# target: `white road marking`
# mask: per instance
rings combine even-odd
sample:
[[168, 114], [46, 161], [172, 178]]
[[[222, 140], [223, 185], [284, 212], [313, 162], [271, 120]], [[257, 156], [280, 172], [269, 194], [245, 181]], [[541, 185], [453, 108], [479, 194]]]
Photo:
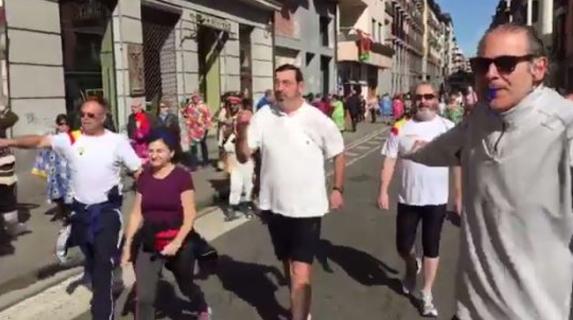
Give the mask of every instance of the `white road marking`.
[[[89, 310], [91, 294], [84, 286], [78, 286], [73, 293], [68, 294], [66, 290], [69, 286], [81, 280], [81, 275], [77, 275], [62, 282], [1, 312], [0, 319], [5, 320], [43, 320], [47, 317], [60, 320], [70, 320], [76, 318]], [[250, 221], [244, 218], [239, 219], [229, 222], [223, 222], [223, 212], [219, 209], [208, 208], [204, 210], [216, 211], [199, 217], [195, 223], [195, 227], [208, 241], [212, 241], [230, 231]], [[368, 147], [364, 145], [373, 139], [377, 140], [389, 128], [384, 128], [366, 136], [350, 144], [346, 149], [371, 149], [359, 154], [346, 151], [346, 155], [352, 157], [346, 164], [346, 168], [379, 149], [378, 147]], [[126, 287], [131, 287], [136, 279], [132, 267], [123, 269], [123, 279]], [[328, 176], [332, 175], [333, 171], [329, 171]]]

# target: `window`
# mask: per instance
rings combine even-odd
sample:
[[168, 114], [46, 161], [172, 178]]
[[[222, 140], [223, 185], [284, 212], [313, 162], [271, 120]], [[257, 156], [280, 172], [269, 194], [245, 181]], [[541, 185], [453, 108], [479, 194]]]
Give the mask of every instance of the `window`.
[[253, 27], [248, 26], [240, 24], [239, 27], [239, 36], [240, 58], [240, 81], [241, 93], [250, 98], [252, 94], [252, 63], [251, 40], [251, 36], [253, 29]]
[[330, 45], [329, 36], [329, 32], [330, 18], [326, 17], [320, 17], [319, 22], [320, 23], [319, 27], [320, 37], [322, 44], [322, 45], [327, 47]]
[[312, 53], [306, 53], [306, 66], [308, 67], [312, 61], [314, 57], [314, 54]]
[[371, 32], [371, 36], [374, 41], [378, 40], [377, 39], [376, 30], [377, 25], [376, 20], [372, 19]]

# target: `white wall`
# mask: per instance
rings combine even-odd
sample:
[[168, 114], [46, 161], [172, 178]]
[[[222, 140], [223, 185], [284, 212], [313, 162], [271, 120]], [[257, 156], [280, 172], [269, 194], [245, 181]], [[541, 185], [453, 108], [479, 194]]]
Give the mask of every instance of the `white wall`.
[[44, 0], [5, 0], [5, 7], [7, 23], [8, 50], [9, 62], [10, 101], [12, 110], [21, 118], [13, 129], [13, 134], [17, 135], [35, 133], [44, 133], [53, 129], [56, 115], [65, 112], [65, 92], [60, 22], [59, 15], [59, 6], [57, 2]]

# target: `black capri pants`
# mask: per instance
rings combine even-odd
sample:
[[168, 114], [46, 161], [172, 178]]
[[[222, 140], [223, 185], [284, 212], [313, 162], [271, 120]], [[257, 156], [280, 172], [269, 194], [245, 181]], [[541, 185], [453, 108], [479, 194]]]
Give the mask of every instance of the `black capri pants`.
[[422, 244], [424, 257], [435, 258], [439, 256], [439, 252], [441, 233], [444, 220], [446, 216], [447, 210], [446, 204], [440, 205], [415, 206], [398, 203], [397, 217], [396, 222], [396, 243], [398, 252], [402, 255], [405, 256], [410, 254], [414, 245], [416, 238], [416, 233], [419, 222], [422, 221]]

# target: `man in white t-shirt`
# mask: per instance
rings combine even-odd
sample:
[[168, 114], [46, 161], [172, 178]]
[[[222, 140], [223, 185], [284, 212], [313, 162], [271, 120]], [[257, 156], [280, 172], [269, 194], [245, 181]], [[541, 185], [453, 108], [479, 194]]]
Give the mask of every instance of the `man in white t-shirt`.
[[72, 235], [70, 241], [81, 248], [86, 260], [85, 266], [86, 274], [90, 276], [93, 292], [91, 311], [93, 319], [113, 319], [113, 302], [112, 289], [113, 271], [118, 262], [122, 227], [121, 206], [122, 202], [120, 169], [122, 164], [132, 172], [139, 172], [142, 162], [131, 147], [126, 137], [104, 129], [107, 112], [106, 102], [99, 98], [88, 98], [81, 107], [81, 135], [77, 138], [73, 135], [63, 134], [40, 136], [34, 135], [8, 139], [0, 139], [0, 146], [9, 146], [19, 148], [51, 148], [66, 158], [71, 168], [71, 187], [74, 198], [74, 214], [71, 219], [72, 225]]
[[343, 205], [344, 145], [342, 137], [334, 122], [317, 109], [305, 102], [302, 96], [304, 89], [302, 72], [296, 66], [287, 64], [278, 68], [275, 73], [276, 104], [259, 110], [254, 116], [246, 110], [239, 115], [237, 123], [237, 159], [242, 162], [246, 162], [256, 150], [260, 150], [262, 160], [259, 208], [265, 212], [271, 237], [277, 258], [283, 262], [286, 276], [290, 278], [291, 300], [291, 312], [293, 320], [307, 320], [310, 311], [311, 291], [310, 277], [312, 264], [320, 238], [321, 219], [329, 210], [325, 180], [324, 160], [333, 158], [335, 163], [334, 184], [330, 198], [330, 209], [338, 209]]
[[[447, 167], [429, 167], [406, 160], [397, 158], [409, 152], [417, 140], [430, 141], [453, 127], [453, 123], [437, 114], [438, 108], [438, 102], [435, 89], [428, 83], [422, 83], [416, 87], [414, 99], [415, 107], [413, 119], [398, 123], [392, 128], [390, 136], [384, 145], [382, 151], [385, 158], [381, 176], [382, 182], [378, 202], [382, 209], [388, 210], [390, 206], [388, 192], [397, 161], [401, 180], [399, 186], [398, 198], [396, 243], [398, 252], [406, 264], [406, 275], [402, 284], [403, 290], [406, 295], [412, 293], [416, 286], [416, 276], [419, 266], [414, 251], [414, 246], [418, 224], [422, 220], [422, 240], [424, 255], [423, 265], [424, 275], [424, 285], [420, 293], [423, 302], [421, 312], [423, 316], [432, 316], [437, 317], [438, 313], [432, 301], [431, 291], [437, 271], [439, 259], [439, 245], [442, 226], [446, 216], [449, 191], [449, 176]], [[456, 212], [461, 204], [461, 189], [456, 187]], [[455, 169], [456, 176], [460, 170]], [[459, 182], [459, 176], [454, 181]]]

